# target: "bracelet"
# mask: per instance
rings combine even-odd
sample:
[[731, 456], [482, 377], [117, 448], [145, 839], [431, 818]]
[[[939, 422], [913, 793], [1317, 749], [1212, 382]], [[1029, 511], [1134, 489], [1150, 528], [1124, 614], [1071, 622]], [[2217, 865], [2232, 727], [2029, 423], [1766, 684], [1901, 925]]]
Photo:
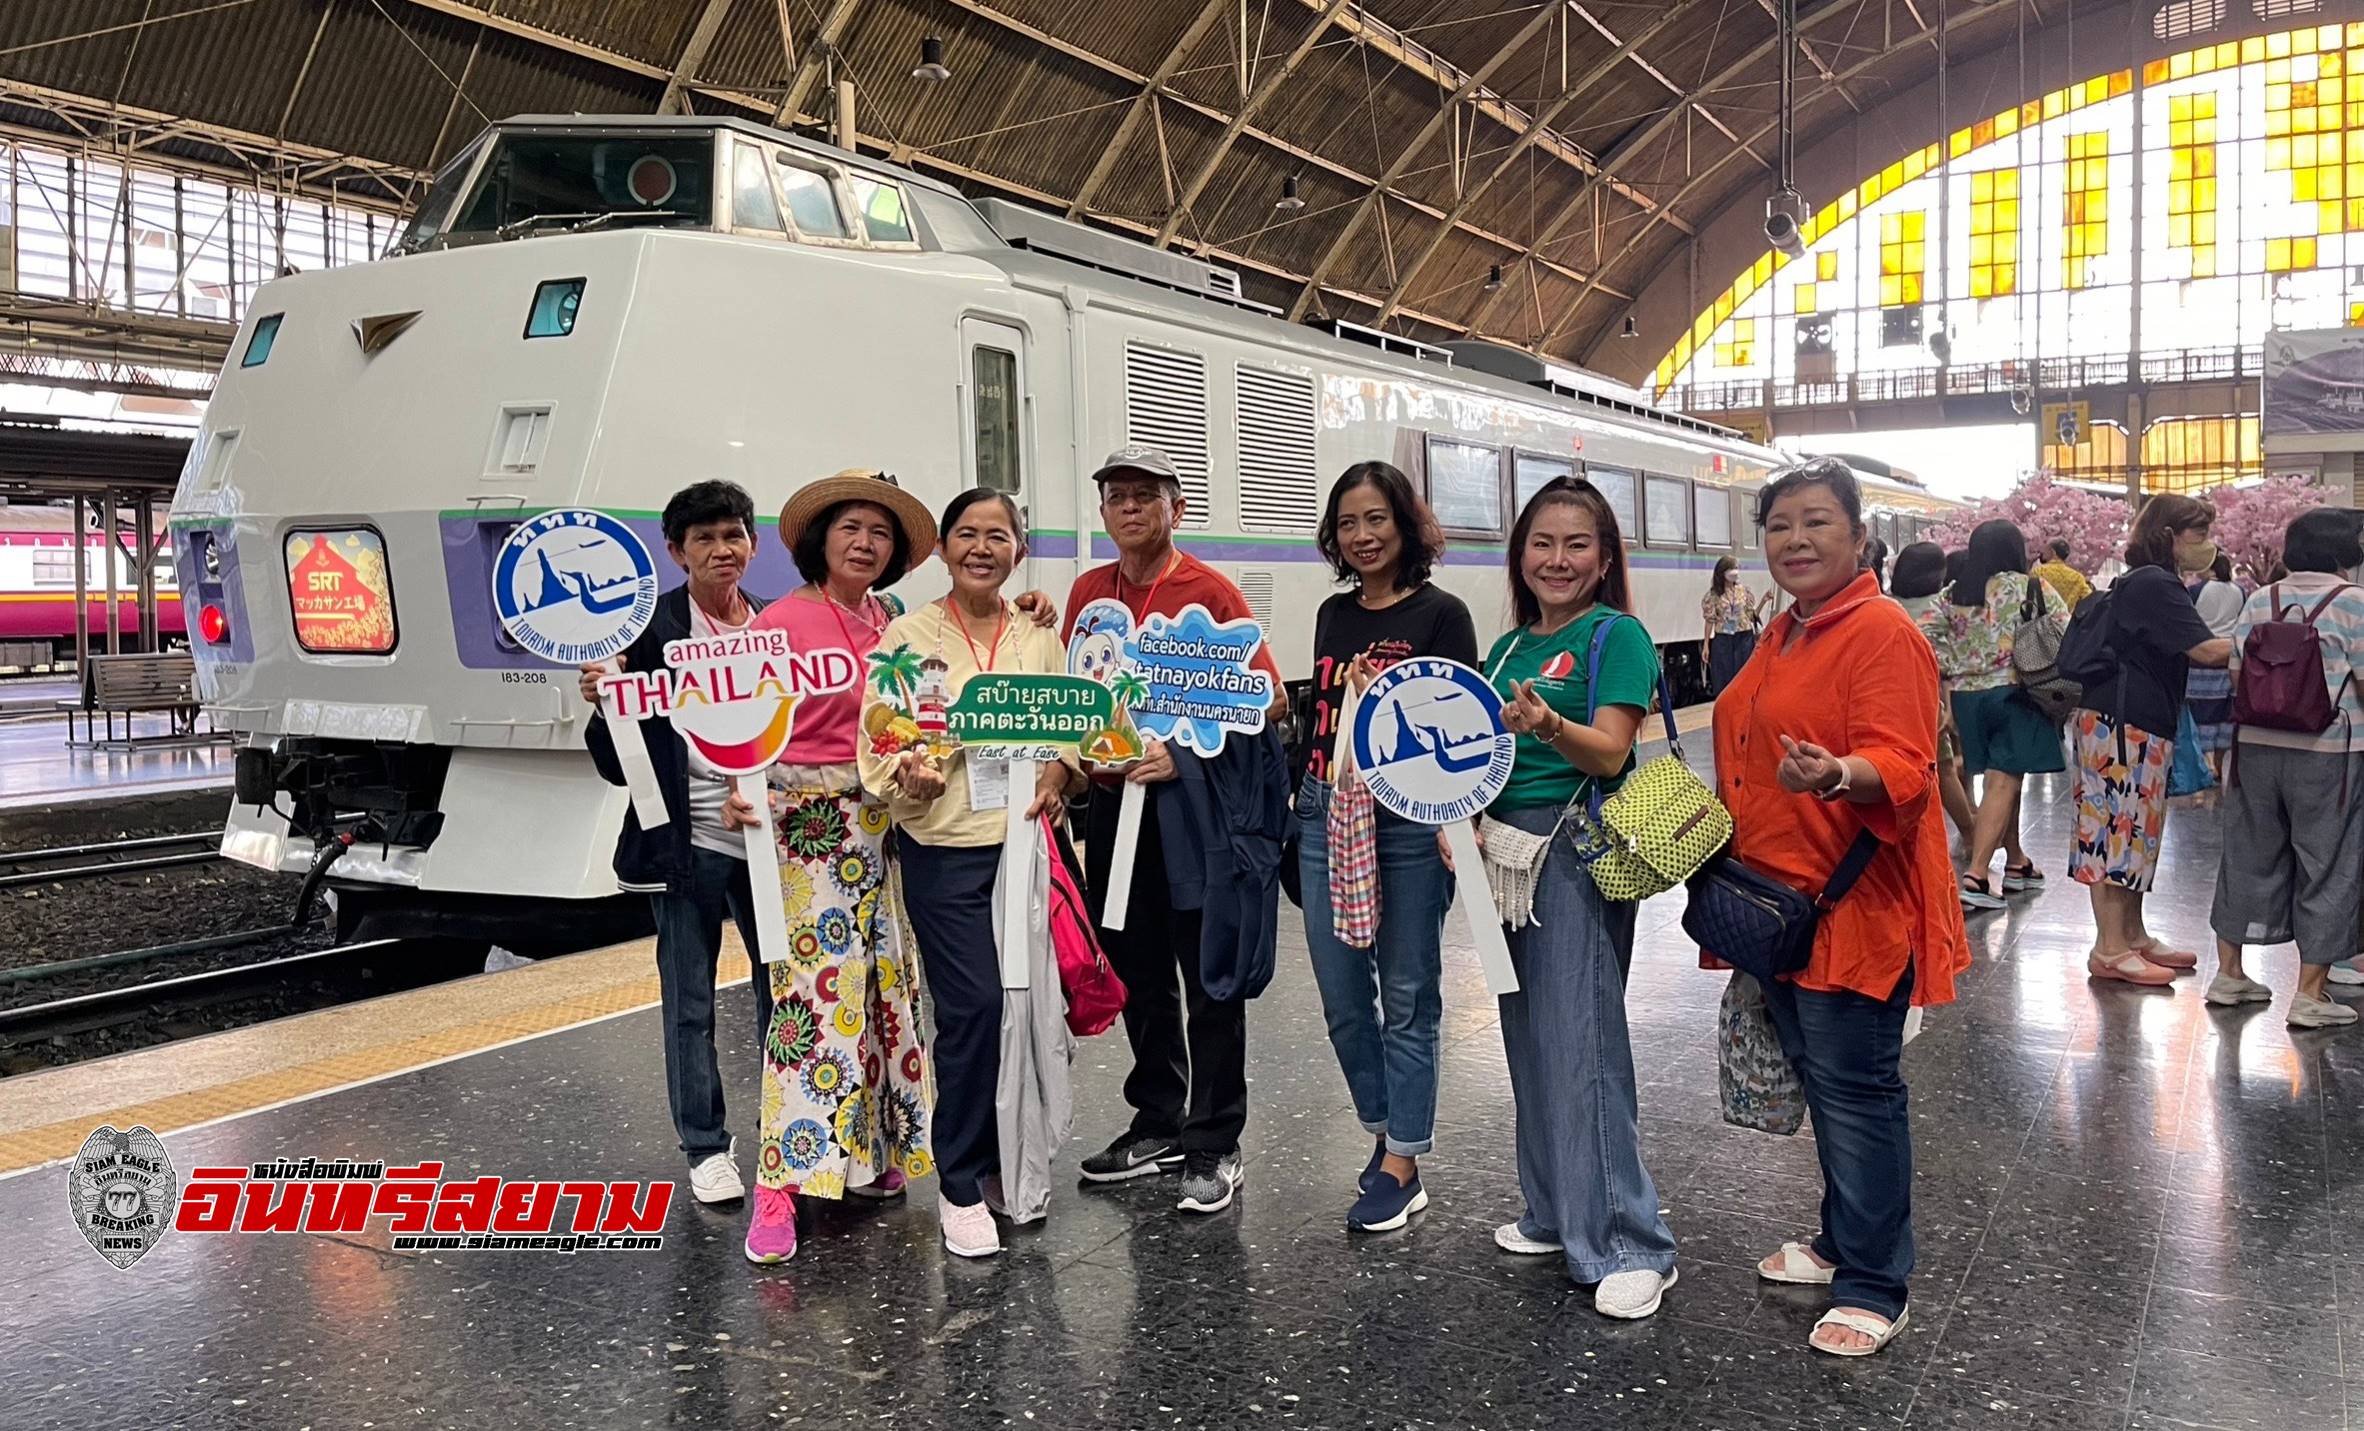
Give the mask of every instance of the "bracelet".
[[1838, 783], [1829, 789], [1815, 792], [1816, 798], [1826, 802], [1836, 801], [1849, 791], [1852, 783], [1851, 770], [1842, 757], [1839, 765], [1840, 775]]

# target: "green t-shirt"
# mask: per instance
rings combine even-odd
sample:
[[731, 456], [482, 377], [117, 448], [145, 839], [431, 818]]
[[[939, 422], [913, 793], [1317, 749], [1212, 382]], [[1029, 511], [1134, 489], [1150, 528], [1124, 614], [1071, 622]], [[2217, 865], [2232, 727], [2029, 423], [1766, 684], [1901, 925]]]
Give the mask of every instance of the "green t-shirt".
[[[1657, 651], [1642, 623], [1608, 607], [1598, 607], [1547, 638], [1519, 626], [1497, 640], [1483, 666], [1496, 690], [1509, 700], [1517, 682], [1533, 679], [1543, 700], [1565, 718], [1583, 724], [1588, 714], [1587, 670], [1596, 629], [1602, 621], [1616, 621], [1601, 651], [1599, 704], [1626, 705], [1648, 711], [1661, 674]], [[1516, 762], [1510, 780], [1495, 804], [1505, 809], [1563, 805], [1574, 797], [1586, 777], [1537, 735], [1519, 735], [1516, 746]], [[1623, 773], [1601, 782], [1603, 790], [1615, 790]]]

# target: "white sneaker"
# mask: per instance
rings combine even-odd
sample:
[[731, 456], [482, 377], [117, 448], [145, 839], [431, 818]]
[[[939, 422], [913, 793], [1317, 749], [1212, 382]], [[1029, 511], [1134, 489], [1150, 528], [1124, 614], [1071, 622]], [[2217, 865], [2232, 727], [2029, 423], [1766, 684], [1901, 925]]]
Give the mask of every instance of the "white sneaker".
[[2218, 1006], [2233, 1006], [2255, 1002], [2271, 1002], [2272, 990], [2260, 982], [2240, 976], [2217, 974], [2211, 981], [2204, 996], [2206, 1003]]
[[1595, 1290], [1595, 1309], [1602, 1315], [1616, 1319], [1635, 1320], [1649, 1317], [1659, 1310], [1664, 1292], [1679, 1280], [1679, 1269], [1671, 1268], [1663, 1275], [1648, 1269], [1635, 1269], [1614, 1274], [1602, 1280]]
[[710, 1155], [693, 1167], [690, 1177], [691, 1189], [694, 1197], [699, 1203], [716, 1204], [741, 1200], [745, 1197], [745, 1188], [735, 1161], [735, 1137], [728, 1150]]
[[1561, 1253], [1564, 1249], [1562, 1243], [1530, 1237], [1523, 1233], [1520, 1222], [1514, 1221], [1500, 1226], [1495, 1230], [1494, 1239], [1498, 1247], [1507, 1252], [1522, 1255], [1545, 1255]]
[[2327, 976], [2329, 983], [2346, 986], [2364, 986], [2364, 971], [2354, 967], [2353, 962], [2341, 962], [2330, 965]]
[[965, 1258], [981, 1258], [997, 1255], [1002, 1249], [992, 1214], [982, 1202], [965, 1207], [954, 1205], [939, 1196], [939, 1216], [944, 1245], [949, 1252]]
[[2326, 999], [2311, 999], [2302, 994], [2295, 997], [2287, 1022], [2291, 1028], [2331, 1028], [2356, 1023], [2359, 1018], [2358, 1012], [2352, 1007]]

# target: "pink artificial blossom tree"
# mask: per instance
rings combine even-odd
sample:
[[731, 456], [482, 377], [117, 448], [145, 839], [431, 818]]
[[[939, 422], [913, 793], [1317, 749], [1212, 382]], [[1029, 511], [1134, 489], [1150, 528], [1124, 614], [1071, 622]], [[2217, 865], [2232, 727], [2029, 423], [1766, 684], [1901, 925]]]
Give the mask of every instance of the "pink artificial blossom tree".
[[2291, 521], [2308, 510], [2332, 503], [2330, 490], [2299, 476], [2283, 476], [2245, 486], [2218, 488], [2202, 494], [2218, 513], [2211, 533], [2218, 546], [2237, 566], [2246, 567], [2254, 580], [2262, 583], [2281, 558], [2284, 535]]
[[2057, 537], [2070, 543], [2069, 564], [2090, 576], [2104, 563], [2120, 557], [2131, 518], [2126, 504], [2118, 498], [2054, 480], [2049, 473], [2039, 472], [2004, 496], [1981, 503], [1932, 529], [1926, 536], [1951, 551], [1966, 544], [1970, 533], [1986, 521], [2002, 519], [2015, 523], [2025, 536], [2031, 561], [2048, 560], [2048, 543]]

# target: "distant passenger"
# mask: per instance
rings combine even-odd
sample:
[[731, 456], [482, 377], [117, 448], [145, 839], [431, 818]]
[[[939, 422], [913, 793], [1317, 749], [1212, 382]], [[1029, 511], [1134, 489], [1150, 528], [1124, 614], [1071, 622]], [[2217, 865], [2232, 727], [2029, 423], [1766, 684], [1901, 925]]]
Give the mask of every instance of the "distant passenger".
[[1871, 573], [1878, 589], [1884, 594], [1887, 589], [1887, 569], [1891, 554], [1888, 544], [1876, 535], [1866, 539], [1863, 551], [1862, 569]]
[[[915, 938], [933, 1017], [934, 1116], [930, 1136], [943, 1244], [958, 1257], [987, 1257], [1002, 1250], [994, 1215], [1032, 1223], [1048, 1210], [1050, 1164], [1073, 1121], [1070, 1070], [1073, 1047], [1049, 942], [1045, 820], [1062, 822], [1068, 795], [1081, 792], [1084, 777], [1075, 758], [1040, 763], [1032, 788], [1013, 788], [1010, 764], [932, 741], [916, 719], [919, 702], [894, 679], [872, 682], [863, 700], [863, 727], [883, 734], [860, 745], [862, 784], [893, 818], [904, 913]], [[1003, 596], [1003, 586], [1027, 553], [1022, 514], [1007, 494], [976, 488], [952, 500], [937, 528], [953, 591], [892, 622], [879, 642], [882, 660], [917, 660], [939, 666], [948, 706], [981, 673], [1063, 674], [1066, 654], [1057, 634], [1030, 623]], [[1025, 953], [1029, 988], [1005, 991], [995, 903], [1012, 805], [1022, 806], [1036, 850], [1034, 907], [1046, 913]]]
[[1820, 461], [1779, 472], [1758, 494], [1756, 515], [1772, 574], [1794, 604], [1767, 629], [1768, 660], [1753, 662], [1715, 712], [1717, 791], [1734, 816], [1729, 857], [1804, 894], [1820, 896], [1844, 864], [1861, 859], [1861, 881], [1840, 891], [1815, 924], [1807, 965], [1763, 987], [1767, 1015], [1802, 1085], [1825, 1187], [1815, 1236], [1785, 1243], [1757, 1265], [1763, 1281], [1829, 1287], [1830, 1305], [1809, 1333], [1808, 1346], [1829, 1355], [1860, 1358], [1881, 1351], [1907, 1323], [1909, 1277], [1914, 1268], [1911, 1123], [1900, 1057], [1909, 1008], [1948, 1003], [1971, 958], [1953, 889], [1942, 820], [1926, 796], [1936, 748], [1938, 682], [1929, 644], [1898, 604], [1882, 599], [1856, 555], [1862, 532], [1860, 488], [1844, 466]]
[[1702, 653], [1712, 697], [1718, 696], [1753, 654], [1762, 617], [1762, 606], [1738, 575], [1738, 561], [1728, 554], [1716, 562], [1708, 591], [1702, 598], [1703, 632]]
[[2070, 562], [2073, 548], [2065, 538], [2052, 538], [2046, 546], [2047, 559], [2035, 566], [2032, 573], [2055, 590], [2072, 610], [2094, 591], [2085, 574]]
[[[1270, 725], [1256, 737], [1233, 736], [1213, 759], [1151, 739], [1144, 758], [1124, 774], [1097, 777], [1088, 808], [1089, 897], [1096, 921], [1103, 915], [1123, 782], [1152, 786], [1141, 819], [1125, 930], [1100, 929], [1111, 964], [1129, 992], [1123, 1018], [1135, 1063], [1124, 1090], [1134, 1115], [1129, 1129], [1081, 1164], [1085, 1180], [1111, 1182], [1182, 1169], [1181, 1211], [1208, 1214], [1229, 1206], [1243, 1177], [1239, 1146], [1247, 1109], [1245, 1054], [1247, 1001], [1269, 983], [1275, 958], [1280, 853], [1288, 818], [1287, 768], [1277, 730]], [[1227, 577], [1173, 546], [1172, 535], [1187, 513], [1178, 470], [1158, 448], [1135, 445], [1117, 450], [1095, 473], [1104, 525], [1120, 551], [1118, 561], [1082, 573], [1068, 598], [1071, 622], [1095, 599], [1123, 603], [1134, 622], [1198, 605], [1218, 623], [1252, 618], [1246, 599]], [[1269, 648], [1260, 645], [1254, 662], [1280, 682]], [[1284, 695], [1273, 704], [1276, 718], [1287, 709]]]
[[[636, 813], [628, 810], [613, 862], [620, 887], [650, 892], [656, 927], [669, 1105], [679, 1141], [690, 1162], [692, 1195], [703, 1204], [735, 1201], [746, 1195], [725, 1120], [724, 1095], [714, 1045], [716, 972], [726, 911], [737, 924], [751, 957], [757, 945], [743, 837], [724, 823], [728, 780], [691, 751], [662, 716], [640, 723], [669, 819], [658, 830], [643, 830]], [[660, 596], [650, 626], [619, 658], [623, 670], [648, 671], [663, 667], [666, 644], [698, 634], [743, 629], [765, 605], [740, 587], [757, 544], [752, 498], [728, 481], [701, 481], [672, 494], [661, 516], [668, 554], [686, 573], [687, 583]], [[586, 741], [600, 774], [613, 786], [627, 783], [603, 715], [593, 714]], [[758, 1039], [771, 1017], [768, 982], [757, 963], [752, 981]], [[600, 666], [585, 666], [579, 679], [582, 696], [596, 706]]]
[[1307, 942], [1327, 1026], [1358, 1123], [1375, 1142], [1345, 1220], [1352, 1231], [1378, 1232], [1400, 1227], [1428, 1204], [1416, 1160], [1433, 1149], [1441, 1017], [1441, 937], [1455, 887], [1430, 828], [1373, 809], [1364, 878], [1383, 889], [1364, 948], [1341, 939], [1332, 905], [1331, 813], [1339, 774], [1330, 763], [1347, 738], [1340, 725], [1349, 691], [1359, 692], [1383, 669], [1403, 659], [1441, 657], [1474, 667], [1478, 659], [1473, 619], [1464, 602], [1429, 579], [1446, 546], [1439, 524], [1404, 473], [1386, 462], [1351, 465], [1332, 487], [1316, 542], [1340, 582], [1353, 585], [1324, 601], [1314, 622], [1312, 713], [1294, 763], [1301, 776], [1295, 809], [1300, 832], [1298, 868]]
[[[1593, 1306], [1606, 1317], [1637, 1320], [1654, 1314], [1675, 1280], [1676, 1245], [1639, 1144], [1637, 1085], [1626, 1013], [1625, 982], [1634, 951], [1637, 905], [1606, 899], [1588, 870], [1567, 815], [1576, 802], [1616, 790], [1634, 764], [1638, 732], [1662, 683], [1658, 653], [1644, 624], [1632, 612], [1629, 570], [1615, 512], [1599, 490], [1578, 477], [1546, 483], [1519, 514], [1507, 545], [1509, 593], [1519, 623], [1497, 640], [1486, 659], [1485, 673], [1505, 702], [1505, 723], [1517, 734], [1513, 773], [1486, 815], [1487, 827], [1507, 827], [1486, 845], [1490, 881], [1501, 899], [1518, 992], [1498, 996], [1500, 1026], [1514, 1100], [1517, 1165], [1524, 1209], [1494, 1232], [1496, 1245], [1511, 1253], [1561, 1257], [1573, 1282], [1594, 1286]], [[1505, 854], [1513, 841], [1537, 847], [1526, 860]]]

